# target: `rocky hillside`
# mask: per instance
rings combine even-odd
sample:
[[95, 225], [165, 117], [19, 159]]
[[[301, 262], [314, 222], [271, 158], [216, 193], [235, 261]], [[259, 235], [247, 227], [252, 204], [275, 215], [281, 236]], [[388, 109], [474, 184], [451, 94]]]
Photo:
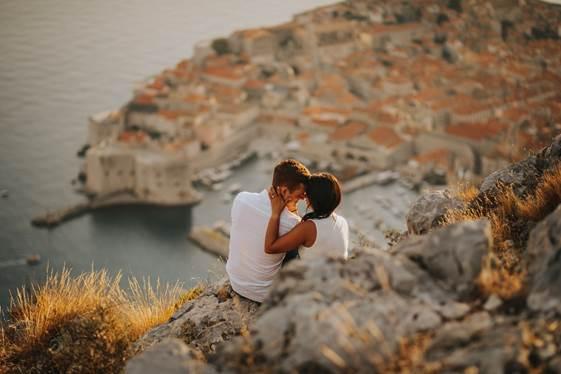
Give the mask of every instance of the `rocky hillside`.
[[[127, 373], [216, 372], [479, 372], [483, 373], [518, 372], [561, 372], [561, 181], [560, 177], [561, 139], [559, 135], [550, 146], [533, 156], [487, 177], [478, 189], [469, 194], [435, 193], [421, 197], [412, 207], [408, 219], [409, 233], [387, 251], [365, 247], [347, 262], [327, 257], [320, 257], [292, 263], [281, 271], [266, 302], [261, 306], [239, 299], [225, 282], [211, 286], [197, 299], [186, 303], [168, 322], [154, 329], [137, 342], [136, 348], [139, 352], [126, 366]], [[498, 219], [517, 226], [506, 234]]]

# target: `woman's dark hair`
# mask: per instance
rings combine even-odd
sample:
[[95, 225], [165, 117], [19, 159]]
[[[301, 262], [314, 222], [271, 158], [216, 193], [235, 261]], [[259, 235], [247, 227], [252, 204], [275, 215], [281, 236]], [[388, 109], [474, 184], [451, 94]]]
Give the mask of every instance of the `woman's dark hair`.
[[312, 212], [308, 213], [303, 217], [303, 221], [310, 219], [320, 219], [329, 217], [341, 202], [341, 188], [339, 182], [332, 174], [326, 173], [315, 173], [309, 178], [306, 190], [307, 197], [313, 210]]

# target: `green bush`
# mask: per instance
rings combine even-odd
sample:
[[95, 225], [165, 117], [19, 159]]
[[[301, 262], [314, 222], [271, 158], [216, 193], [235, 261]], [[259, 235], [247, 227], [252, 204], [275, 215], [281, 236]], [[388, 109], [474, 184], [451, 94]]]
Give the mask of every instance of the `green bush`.
[[227, 54], [231, 52], [228, 40], [224, 38], [220, 38], [213, 40], [213, 41], [211, 45], [216, 54], [221, 55]]

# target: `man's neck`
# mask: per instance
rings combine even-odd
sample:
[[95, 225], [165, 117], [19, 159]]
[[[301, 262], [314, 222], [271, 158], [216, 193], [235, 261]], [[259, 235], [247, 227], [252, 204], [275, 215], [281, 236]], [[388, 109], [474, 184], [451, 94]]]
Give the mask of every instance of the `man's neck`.
[[290, 212], [294, 214], [298, 214], [297, 204], [295, 203], [288, 203], [286, 206], [286, 207]]

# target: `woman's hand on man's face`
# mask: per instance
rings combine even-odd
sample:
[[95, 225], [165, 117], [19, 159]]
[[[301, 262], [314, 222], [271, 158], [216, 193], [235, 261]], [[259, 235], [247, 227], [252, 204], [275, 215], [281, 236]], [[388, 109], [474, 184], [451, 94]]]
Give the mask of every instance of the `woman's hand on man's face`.
[[280, 215], [284, 209], [286, 205], [286, 201], [283, 197], [275, 187], [271, 186], [268, 191], [271, 204], [272, 214], [275, 215]]

